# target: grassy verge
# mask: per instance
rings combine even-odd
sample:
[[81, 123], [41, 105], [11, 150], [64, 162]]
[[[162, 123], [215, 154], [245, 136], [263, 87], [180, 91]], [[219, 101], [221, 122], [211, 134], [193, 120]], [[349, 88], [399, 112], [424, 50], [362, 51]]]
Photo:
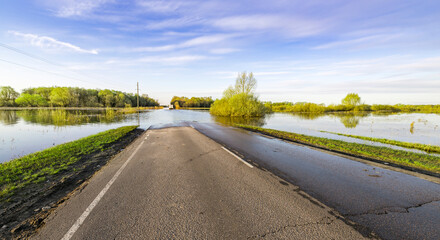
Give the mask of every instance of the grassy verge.
[[249, 130], [258, 132], [279, 138], [314, 146], [333, 151], [344, 153], [355, 156], [363, 157], [369, 159], [377, 160], [417, 169], [434, 173], [438, 176], [440, 172], [440, 157], [392, 149], [385, 147], [373, 146], [330, 139], [305, 135], [282, 131], [251, 126], [245, 125], [235, 125], [238, 127]]
[[104, 150], [113, 143], [125, 136], [129, 133], [137, 128], [137, 126], [127, 126], [106, 131], [74, 141], [63, 144], [7, 162], [0, 165], [0, 202], [7, 200], [11, 196], [25, 187], [33, 184], [37, 184], [46, 181], [46, 179], [67, 169], [73, 164], [80, 160], [82, 156]]
[[412, 143], [393, 140], [381, 138], [366, 137], [362, 136], [352, 135], [339, 133], [324, 131], [320, 131], [323, 132], [343, 136], [354, 138], [371, 141], [383, 143], [397, 146], [402, 147], [421, 150], [430, 153], [440, 153], [440, 146], [431, 145], [416, 143]]

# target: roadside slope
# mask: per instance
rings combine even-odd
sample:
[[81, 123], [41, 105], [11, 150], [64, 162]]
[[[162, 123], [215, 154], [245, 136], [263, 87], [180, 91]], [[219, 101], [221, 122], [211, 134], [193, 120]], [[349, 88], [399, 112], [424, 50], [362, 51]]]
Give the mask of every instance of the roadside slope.
[[13, 160], [4, 164], [0, 165], [0, 210], [0, 239], [25, 237], [39, 227], [43, 219], [59, 204], [67, 199], [66, 195], [79, 186], [103, 166], [115, 155], [128, 145], [144, 131], [134, 126], [128, 126], [102, 132], [94, 135], [60, 145]]

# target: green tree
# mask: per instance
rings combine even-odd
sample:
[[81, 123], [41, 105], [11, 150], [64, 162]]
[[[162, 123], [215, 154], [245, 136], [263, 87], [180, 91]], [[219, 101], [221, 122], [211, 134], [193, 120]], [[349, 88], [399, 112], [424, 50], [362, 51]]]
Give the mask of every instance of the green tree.
[[66, 87], [56, 87], [52, 89], [49, 99], [50, 97], [50, 103], [56, 106], [59, 106], [64, 107], [68, 106], [72, 99], [72, 96], [68, 88]]
[[15, 102], [15, 100], [19, 95], [12, 87], [8, 86], [3, 86], [1, 87], [0, 88], [0, 106], [13, 106]]
[[356, 106], [361, 104], [361, 99], [357, 93], [348, 93], [345, 98], [342, 99], [342, 104], [348, 106]]
[[124, 93], [121, 92], [117, 94], [115, 98], [116, 98], [115, 101], [116, 102], [115, 106], [118, 107], [125, 107], [126, 101], [126, 97]]
[[47, 101], [41, 96], [37, 94], [32, 94], [32, 95], [27, 93], [23, 93], [14, 101], [18, 104], [17, 105], [24, 107], [43, 107], [48, 105]]
[[115, 102], [115, 97], [113, 91], [109, 90], [110, 89], [107, 89], [99, 91], [98, 95], [101, 100], [101, 101], [105, 107], [113, 107]]
[[256, 86], [257, 83], [252, 72], [248, 74], [245, 73], [247, 72], [242, 72], [240, 75], [239, 73], [236, 79], [235, 90], [237, 94], [243, 93], [248, 94], [254, 94], [254, 93]]
[[230, 86], [223, 92], [223, 96], [227, 98], [229, 98], [237, 94], [243, 93], [248, 94], [254, 94], [255, 89], [257, 84], [256, 80], [252, 72], [248, 74], [245, 72], [241, 72], [243, 73], [239, 73], [236, 79], [235, 86]]

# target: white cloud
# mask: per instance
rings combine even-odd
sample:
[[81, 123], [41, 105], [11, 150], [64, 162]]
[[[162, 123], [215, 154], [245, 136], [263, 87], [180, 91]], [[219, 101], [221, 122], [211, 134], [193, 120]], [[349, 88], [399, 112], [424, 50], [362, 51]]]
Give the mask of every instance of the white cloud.
[[40, 36], [35, 34], [23, 33], [15, 31], [8, 31], [8, 33], [12, 34], [15, 36], [20, 37], [28, 41], [34, 46], [36, 46], [45, 49], [56, 49], [67, 50], [81, 53], [98, 54], [98, 51], [95, 49], [91, 50], [87, 50], [79, 47], [70, 43], [59, 41], [53, 38], [45, 36]]

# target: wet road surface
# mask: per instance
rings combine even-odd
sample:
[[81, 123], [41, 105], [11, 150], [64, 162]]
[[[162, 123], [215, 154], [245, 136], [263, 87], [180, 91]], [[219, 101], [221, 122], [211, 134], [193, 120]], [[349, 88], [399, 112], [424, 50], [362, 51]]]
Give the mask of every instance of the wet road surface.
[[335, 209], [345, 217], [365, 227], [367, 231], [373, 231], [385, 239], [440, 239], [440, 185], [417, 177], [367, 164], [306, 147], [267, 137], [244, 130], [212, 124], [193, 123], [189, 124], [205, 135], [241, 155], [247, 160], [263, 169], [267, 169], [286, 180], [325, 204]]
[[113, 159], [92, 178], [86, 187], [78, 191], [52, 214], [34, 238], [39, 239], [104, 239], [286, 239], [363, 239], [364, 237], [351, 226], [345, 223], [344, 219], [332, 209], [320, 203], [293, 185], [286, 182], [269, 172], [247, 165], [220, 145], [188, 126], [178, 128], [150, 129], [119, 155]]

